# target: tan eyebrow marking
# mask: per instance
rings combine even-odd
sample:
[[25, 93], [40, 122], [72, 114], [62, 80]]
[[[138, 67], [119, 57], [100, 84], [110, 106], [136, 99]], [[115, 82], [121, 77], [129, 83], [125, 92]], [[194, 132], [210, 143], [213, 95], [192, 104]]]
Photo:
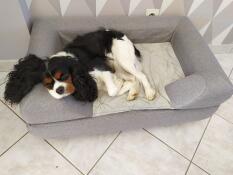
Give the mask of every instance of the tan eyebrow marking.
[[61, 71], [57, 71], [54, 75], [54, 78], [59, 79], [61, 78], [62, 72]]

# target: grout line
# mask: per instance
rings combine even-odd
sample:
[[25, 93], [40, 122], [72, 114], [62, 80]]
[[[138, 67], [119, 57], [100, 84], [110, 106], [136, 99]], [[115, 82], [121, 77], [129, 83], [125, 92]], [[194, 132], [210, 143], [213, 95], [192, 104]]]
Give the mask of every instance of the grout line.
[[22, 121], [26, 124], [28, 123], [20, 117], [16, 112], [5, 103], [0, 99], [0, 103], [1, 102], [10, 110]]
[[14, 143], [2, 153], [1, 152], [0, 157], [6, 153], [8, 151], [15, 145], [23, 138], [29, 133], [28, 131], [24, 134]]
[[206, 174], [211, 175], [211, 174], [202, 168], [198, 165], [196, 163], [192, 162], [192, 164], [193, 164], [206, 173]]
[[233, 122], [228, 120], [229, 119], [226, 119], [221, 115], [217, 113], [214, 114], [216, 115], [227, 122], [231, 124], [233, 124]]
[[0, 83], [0, 87], [1, 86], [7, 82], [7, 80], [4, 80], [4, 82]]
[[[144, 130], [157, 139], [163, 143], [168, 147], [172, 149], [174, 151], [179, 154], [190, 162], [190, 160], [176, 150], [160, 139], [145, 129], [143, 127], [143, 131]], [[199, 168], [208, 174], [210, 174], [208, 172], [196, 164], [192, 162], [190, 163], [192, 163]]]
[[49, 145], [61, 156], [70, 164], [80, 173], [83, 175], [86, 175], [77, 167], [67, 158], [58, 150], [48, 141], [44, 139], [45, 142]]
[[121, 130], [110, 144], [99, 158], [88, 172], [87, 175], [91, 174], [90, 173], [101, 159], [105, 154], [111, 146], [119, 136], [121, 134]]
[[228, 76], [229, 80], [233, 71], [233, 68], [232, 68]]
[[185, 175], [187, 175], [187, 173], [191, 165], [192, 162], [193, 164], [193, 160], [196, 153], [200, 144], [205, 133], [207, 129], [212, 118], [212, 117], [211, 115], [210, 119], [209, 119], [207, 124], [200, 139], [198, 144], [193, 155], [189, 165], [187, 168], [187, 171], [186, 169]]
[[144, 132], [145, 131], [158, 140], [164, 144], [171, 149], [177, 153], [190, 162], [190, 159], [186, 157], [182, 154], [173, 148], [165, 142], [163, 141], [159, 138], [147, 130], [143, 128]]

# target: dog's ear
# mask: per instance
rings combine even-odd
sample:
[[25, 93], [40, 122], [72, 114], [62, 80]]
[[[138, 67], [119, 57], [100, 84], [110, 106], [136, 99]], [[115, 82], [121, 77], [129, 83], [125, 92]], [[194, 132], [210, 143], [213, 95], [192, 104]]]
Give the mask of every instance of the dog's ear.
[[74, 71], [76, 72], [72, 74], [72, 80], [75, 87], [75, 91], [73, 94], [74, 98], [81, 101], [93, 102], [97, 97], [98, 95], [97, 85], [95, 81], [87, 72], [82, 71], [78, 70], [80, 71]]
[[12, 104], [16, 104], [20, 102], [23, 98], [25, 96], [31, 91], [34, 86], [42, 81], [44, 71], [46, 70], [44, 61], [40, 58], [34, 55], [29, 55], [24, 58], [21, 58], [17, 64], [14, 67], [13, 71], [11, 71], [8, 75], [8, 80], [6, 84], [4, 95], [5, 100]]

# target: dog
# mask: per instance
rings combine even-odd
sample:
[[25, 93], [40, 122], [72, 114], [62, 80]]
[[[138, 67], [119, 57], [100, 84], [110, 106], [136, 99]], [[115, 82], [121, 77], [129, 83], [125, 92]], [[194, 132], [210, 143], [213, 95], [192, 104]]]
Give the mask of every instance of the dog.
[[70, 95], [72, 95], [76, 100], [92, 102], [98, 97], [98, 90], [106, 90], [109, 96], [115, 96], [125, 94], [128, 90], [128, 95], [127, 100], [134, 100], [139, 92], [141, 83], [144, 88], [145, 95], [148, 100], [153, 100], [156, 95], [156, 91], [150, 84], [146, 76], [142, 71], [141, 60], [141, 55], [139, 51], [123, 32], [113, 30], [99, 29], [99, 30], [78, 36], [71, 42], [65, 46], [63, 50], [44, 59], [32, 54], [20, 59], [18, 63], [14, 67], [13, 71], [8, 74], [8, 79], [4, 94], [4, 99], [12, 104], [18, 103], [32, 90], [35, 85], [41, 83], [47, 88], [49, 93], [56, 99], [60, 99]]

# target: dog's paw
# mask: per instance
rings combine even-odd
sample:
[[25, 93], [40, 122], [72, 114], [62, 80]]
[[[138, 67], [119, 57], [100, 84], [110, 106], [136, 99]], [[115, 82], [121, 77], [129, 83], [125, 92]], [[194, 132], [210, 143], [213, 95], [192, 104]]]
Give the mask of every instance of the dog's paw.
[[128, 94], [127, 100], [130, 101], [135, 100], [140, 92], [140, 86], [139, 82], [133, 82]]
[[151, 88], [149, 89], [147, 89], [145, 93], [146, 95], [146, 99], [150, 101], [154, 100], [156, 96], [156, 92], [157, 93], [155, 89]]
[[136, 99], [138, 95], [138, 93], [134, 92], [136, 93], [129, 93], [127, 97], [127, 101], [132, 101]]

